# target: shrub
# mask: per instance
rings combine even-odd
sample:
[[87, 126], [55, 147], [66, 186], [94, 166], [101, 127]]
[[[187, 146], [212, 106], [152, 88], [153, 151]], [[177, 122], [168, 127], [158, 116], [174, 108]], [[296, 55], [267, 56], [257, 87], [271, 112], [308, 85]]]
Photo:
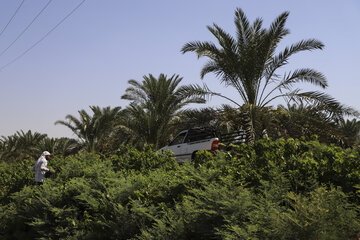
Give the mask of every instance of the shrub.
[[25, 185], [30, 185], [34, 183], [34, 173], [31, 168], [33, 167], [35, 162], [32, 160], [28, 159], [20, 162], [12, 163], [0, 162], [0, 203], [4, 204], [10, 201], [9, 196], [13, 193], [20, 191]]
[[1, 181], [0, 222], [0, 239], [7, 239], [347, 239], [360, 231], [359, 214], [359, 190], [358, 185], [359, 167], [356, 163], [359, 155], [359, 149], [345, 149], [323, 145], [315, 141], [308, 142], [293, 139], [273, 141], [265, 139], [250, 145], [233, 146], [232, 151], [215, 153], [199, 152], [194, 161], [179, 166], [170, 154], [160, 155], [149, 147], [142, 151], [123, 146], [111, 157], [88, 153], [50, 160], [49, 164], [57, 173], [53, 179], [49, 179], [41, 186], [34, 185], [32, 167], [34, 161], [0, 164]]
[[128, 145], [122, 145], [110, 158], [116, 171], [129, 170], [134, 170], [140, 172], [145, 172], [154, 169], [158, 168], [169, 169], [167, 170], [173, 169], [177, 169], [178, 165], [175, 159], [170, 152], [166, 152], [162, 154], [160, 154], [152, 149], [152, 146], [145, 146], [143, 150], [141, 151], [132, 146]]

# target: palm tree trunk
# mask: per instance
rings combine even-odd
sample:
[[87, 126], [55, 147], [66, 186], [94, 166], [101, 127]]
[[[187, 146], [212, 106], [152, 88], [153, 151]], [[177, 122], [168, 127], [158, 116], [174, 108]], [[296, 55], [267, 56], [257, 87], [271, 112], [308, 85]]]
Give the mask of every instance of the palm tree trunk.
[[255, 130], [256, 112], [256, 106], [249, 104], [248, 107], [248, 119], [246, 128], [247, 136], [247, 142], [251, 144], [252, 144], [255, 142], [256, 136]]

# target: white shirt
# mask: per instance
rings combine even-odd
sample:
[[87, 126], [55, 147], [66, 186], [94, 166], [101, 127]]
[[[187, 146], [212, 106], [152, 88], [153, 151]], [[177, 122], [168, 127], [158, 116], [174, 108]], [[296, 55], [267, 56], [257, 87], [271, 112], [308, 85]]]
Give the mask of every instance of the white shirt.
[[50, 170], [47, 167], [47, 161], [45, 157], [46, 156], [41, 156], [36, 162], [33, 168], [33, 169], [35, 172], [35, 181], [38, 182], [44, 182], [45, 174], [45, 173]]

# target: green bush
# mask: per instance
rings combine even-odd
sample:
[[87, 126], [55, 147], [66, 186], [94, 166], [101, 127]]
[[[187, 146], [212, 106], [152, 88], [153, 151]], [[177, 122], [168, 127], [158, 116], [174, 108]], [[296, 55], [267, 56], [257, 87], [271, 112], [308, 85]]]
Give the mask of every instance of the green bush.
[[25, 185], [30, 185], [34, 183], [34, 171], [33, 173], [32, 168], [35, 162], [32, 160], [28, 159], [20, 162], [10, 163], [0, 162], [0, 203], [4, 204], [10, 200], [9, 197], [12, 193], [20, 191]]
[[231, 152], [227, 153], [223, 158], [227, 161], [228, 168], [233, 168], [232, 172], [236, 178], [246, 182], [251, 186], [258, 186], [262, 180], [268, 181], [273, 178], [272, 173], [274, 168], [278, 169], [285, 174], [291, 185], [291, 190], [298, 193], [304, 193], [316, 189], [321, 184], [339, 186], [347, 193], [351, 193], [355, 192], [355, 185], [359, 183], [360, 175], [360, 166], [359, 162], [360, 156], [360, 148], [349, 149], [345, 149], [338, 147], [325, 145], [320, 143], [316, 140], [312, 141], [307, 141], [290, 139], [286, 140], [271, 141], [268, 139], [263, 139], [252, 145], [243, 144], [234, 148]]
[[169, 152], [161, 155], [149, 147], [141, 151], [131, 147], [122, 146], [117, 153], [109, 157], [88, 153], [49, 160], [49, 166], [56, 171], [56, 175], [40, 186], [34, 185], [32, 168], [33, 161], [25, 161], [21, 163], [4, 163], [0, 165], [1, 180], [0, 219], [0, 239], [348, 239], [360, 232], [359, 193], [359, 182], [358, 149], [345, 149], [320, 144], [316, 141], [288, 140], [272, 141], [265, 139], [250, 145], [233, 146], [232, 151], [215, 153], [199, 152], [194, 161], [179, 166]]
[[178, 165], [175, 159], [170, 152], [166, 152], [161, 154], [153, 150], [151, 145], [145, 146], [143, 150], [141, 151], [132, 146], [128, 145], [122, 145], [110, 158], [113, 164], [116, 171], [130, 170], [134, 170], [140, 172], [145, 172], [156, 168], [171, 169], [177, 169]]
[[349, 203], [347, 197], [341, 190], [332, 188], [328, 190], [324, 188], [319, 188], [311, 192], [308, 196], [291, 193], [288, 194], [288, 200], [290, 207], [286, 209], [286, 211], [279, 213], [279, 217], [274, 220], [276, 232], [278, 239], [307, 239], [311, 240], [322, 239], [346, 239], [357, 234], [360, 228], [359, 211], [354, 204]]

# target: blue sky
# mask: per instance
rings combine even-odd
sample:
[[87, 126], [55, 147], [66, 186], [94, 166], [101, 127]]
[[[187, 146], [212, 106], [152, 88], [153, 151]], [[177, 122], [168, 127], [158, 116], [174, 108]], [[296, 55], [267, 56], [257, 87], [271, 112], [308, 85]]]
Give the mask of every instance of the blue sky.
[[[266, 28], [280, 14], [285, 11], [291, 11], [286, 25], [292, 33], [283, 40], [279, 49], [303, 39], [316, 38], [325, 44], [325, 50], [298, 54], [291, 59], [289, 66], [283, 71], [310, 66], [326, 75], [330, 87], [324, 91], [347, 105], [360, 109], [359, 87], [360, 21], [360, 1], [356, 0], [333, 1], [325, 0], [309, 1], [269, 0], [192, 0], [175, 1], [155, 0], [151, 1], [139, 0], [87, 0], [78, 10], [42, 42], [23, 57], [0, 72], [0, 136], [9, 136], [20, 130], [29, 130], [46, 133], [51, 137], [74, 136], [66, 127], [53, 124], [58, 120], [64, 120], [67, 113], [77, 116], [77, 111], [81, 109], [89, 110], [89, 105], [126, 107], [128, 102], [120, 99], [128, 85], [127, 81], [131, 79], [141, 80], [143, 76], [151, 73], [157, 76], [161, 73], [169, 75], [178, 74], [184, 78], [183, 84], [201, 83], [199, 74], [205, 59], [198, 60], [194, 53], [181, 54], [180, 49], [187, 42], [195, 40], [206, 41], [215, 41], [205, 26], [215, 23], [234, 35], [234, 9], [241, 7], [251, 20], [262, 16]], [[23, 52], [55, 25], [82, 0], [53, 0], [49, 6], [25, 34], [4, 55], [0, 56], [0, 67], [4, 65]], [[26, 0], [14, 20], [0, 37], [0, 52], [8, 46], [47, 2], [47, 0]], [[4, 26], [22, 0], [5, 0], [0, 2], [0, 30]], [[219, 80], [210, 74], [203, 80], [212, 89], [221, 92], [234, 99], [241, 101], [233, 90], [220, 85]], [[207, 105], [217, 106], [227, 102], [214, 97]]]

